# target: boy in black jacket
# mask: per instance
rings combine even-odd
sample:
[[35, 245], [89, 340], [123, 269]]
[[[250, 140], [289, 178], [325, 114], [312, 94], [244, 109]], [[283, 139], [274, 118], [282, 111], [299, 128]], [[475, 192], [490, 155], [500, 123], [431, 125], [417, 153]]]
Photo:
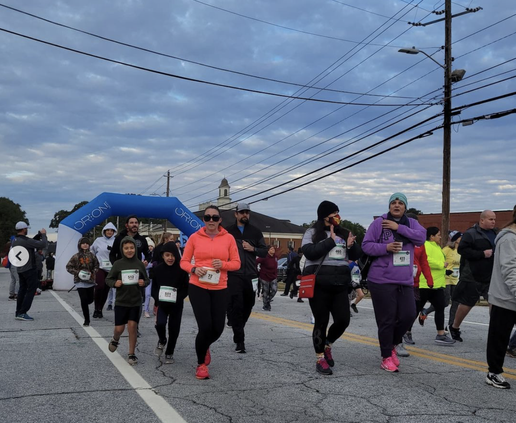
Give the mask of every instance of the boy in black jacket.
[[[180, 330], [184, 300], [188, 293], [189, 278], [188, 273], [182, 270], [179, 265], [180, 259], [179, 251], [176, 246], [175, 242], [171, 241], [164, 244], [161, 250], [163, 261], [156, 267], [151, 269], [151, 274], [153, 282], [152, 287], [152, 295], [158, 308], [156, 325], [155, 327], [159, 338], [156, 350], [156, 354], [160, 357], [166, 345], [165, 356], [165, 363], [169, 364], [173, 363], [173, 355]], [[166, 331], [167, 321], [168, 319], [168, 344], [167, 342]]]

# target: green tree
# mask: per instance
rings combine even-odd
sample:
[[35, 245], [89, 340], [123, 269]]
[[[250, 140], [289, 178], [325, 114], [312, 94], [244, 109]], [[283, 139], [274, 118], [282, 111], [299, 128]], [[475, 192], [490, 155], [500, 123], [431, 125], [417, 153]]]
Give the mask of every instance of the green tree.
[[417, 215], [423, 215], [423, 212], [422, 211], [415, 208], [410, 208], [405, 212], [407, 213], [411, 213]]
[[55, 213], [54, 217], [51, 221], [49, 225], [50, 228], [58, 228], [60, 222], [73, 213], [85, 205], [88, 204], [88, 201], [83, 201], [81, 202], [76, 204], [71, 211], [63, 210], [61, 210]]
[[30, 223], [26, 217], [26, 212], [22, 210], [20, 205], [5, 197], [0, 197], [0, 246], [3, 250], [4, 245], [9, 242], [10, 236], [15, 235], [15, 226], [18, 221], [24, 221], [28, 224]]

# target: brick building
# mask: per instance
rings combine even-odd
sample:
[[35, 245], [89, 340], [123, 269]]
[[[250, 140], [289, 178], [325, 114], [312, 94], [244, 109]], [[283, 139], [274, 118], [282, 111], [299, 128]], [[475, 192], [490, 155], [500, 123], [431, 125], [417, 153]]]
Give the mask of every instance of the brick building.
[[[477, 211], [473, 212], [465, 212], [451, 213], [450, 216], [450, 225], [449, 223], [450, 230], [456, 230], [463, 232], [474, 225], [474, 224], [479, 222], [479, 218], [481, 211]], [[433, 214], [423, 214], [418, 216], [419, 222], [423, 227], [427, 228], [433, 226], [440, 228], [441, 226], [442, 213], [437, 213]], [[512, 220], [512, 210], [493, 210], [496, 215], [496, 227], [501, 228], [503, 227]]]

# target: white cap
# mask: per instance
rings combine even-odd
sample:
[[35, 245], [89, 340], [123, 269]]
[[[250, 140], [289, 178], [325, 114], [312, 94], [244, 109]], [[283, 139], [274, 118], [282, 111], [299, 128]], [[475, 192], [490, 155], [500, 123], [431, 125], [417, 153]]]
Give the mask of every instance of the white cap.
[[18, 230], [27, 229], [28, 227], [28, 226], [25, 222], [21, 221], [17, 223], [16, 224], [15, 229]]

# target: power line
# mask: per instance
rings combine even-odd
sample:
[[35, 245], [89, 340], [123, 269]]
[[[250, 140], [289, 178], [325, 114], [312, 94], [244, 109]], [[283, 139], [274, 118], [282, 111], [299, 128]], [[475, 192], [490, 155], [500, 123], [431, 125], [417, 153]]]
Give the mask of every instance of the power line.
[[[0, 3], [0, 6], [8, 9], [57, 26], [81, 33], [116, 44], [146, 52], [184, 62], [216, 70], [267, 81], [272, 82], [299, 87], [315, 89], [317, 90], [338, 93], [358, 95], [364, 95], [376, 97], [386, 97], [385, 95], [377, 94], [366, 94], [343, 90], [338, 90], [313, 86], [309, 86], [302, 84], [265, 77], [215, 66], [196, 61], [191, 60], [168, 54], [149, 49], [120, 41], [83, 30], [42, 17], [10, 6], [6, 5]], [[390, 96], [391, 98], [414, 99], [414, 97], [396, 96]]]
[[[24, 38], [54, 47], [79, 54], [90, 57], [109, 62], [144, 71], [182, 80], [230, 89], [253, 93], [291, 99], [311, 101], [320, 103], [353, 105], [362, 106], [368, 105], [371, 103], [355, 103], [318, 99], [306, 97], [298, 97], [265, 91], [257, 90], [218, 83], [182, 76], [140, 66], [90, 53], [53, 43], [2, 28], [0, 28], [1, 31]], [[374, 103], [375, 106], [387, 107], [400, 106], [400, 104], [380, 104]]]
[[[224, 154], [224, 152], [230, 150], [229, 146], [225, 151], [219, 151], [216, 155], [209, 158], [208, 153], [210, 153], [210, 151], [215, 151], [215, 148], [210, 149], [207, 153], [205, 153], [206, 157], [203, 161], [202, 159], [201, 162], [197, 163], [193, 166], [192, 166], [187, 170], [192, 170], [195, 168], [200, 166], [210, 160], [222, 154]], [[338, 78], [334, 80], [329, 84], [326, 87], [330, 86], [333, 83], [337, 81], [341, 78], [346, 74], [357, 68], [358, 66], [366, 61], [380, 51], [381, 49], [376, 52], [370, 55], [352, 68]], [[258, 131], [254, 132], [254, 135], [255, 134], [260, 131], [269, 126], [280, 118], [284, 116], [299, 107], [300, 107], [300, 103], [291, 110], [281, 116], [271, 123], [270, 123], [263, 128], [262, 128]], [[365, 40], [371, 36], [385, 25], [386, 24], [383, 24], [378, 28], [371, 34], [364, 38], [364, 40]], [[396, 12], [394, 16], [391, 18], [388, 20], [394, 20], [394, 22], [399, 22], [400, 18], [393, 19], [396, 15], [401, 12]], [[410, 30], [412, 28], [409, 28], [393, 39], [395, 39], [399, 38], [402, 35]], [[393, 22], [388, 28], [383, 30], [381, 33], [376, 35], [375, 38], [379, 36], [394, 24]], [[370, 90], [369, 89], [370, 92], [386, 83], [386, 82], [383, 83], [378, 85]], [[246, 138], [242, 140], [235, 145], [237, 145], [241, 143], [252, 135], [251, 135]], [[345, 55], [341, 57], [342, 58], [337, 61], [333, 64], [337, 63], [347, 55], [347, 52]], [[356, 54], [359, 54], [357, 50], [351, 57], [352, 57]], [[233, 142], [230, 137], [227, 141]], [[199, 158], [203, 156], [204, 155], [200, 155], [196, 157]], [[361, 47], [359, 51], [364, 48], [365, 47]], [[336, 67], [331, 71], [332, 73], [336, 68]], [[346, 61], [349, 60], [349, 56], [346, 60]], [[407, 15], [408, 11], [404, 13]], [[285, 107], [286, 106], [282, 106], [281, 108]], [[190, 185], [192, 184], [188, 184], [186, 186]], [[179, 171], [179, 169], [176, 170]], [[182, 186], [185, 187], [185, 185]], [[370, 43], [369, 41], [368, 44]], [[391, 78], [392, 79], [395, 77]], [[327, 116], [330, 114], [326, 115]], [[232, 148], [235, 146], [231, 147]]]

